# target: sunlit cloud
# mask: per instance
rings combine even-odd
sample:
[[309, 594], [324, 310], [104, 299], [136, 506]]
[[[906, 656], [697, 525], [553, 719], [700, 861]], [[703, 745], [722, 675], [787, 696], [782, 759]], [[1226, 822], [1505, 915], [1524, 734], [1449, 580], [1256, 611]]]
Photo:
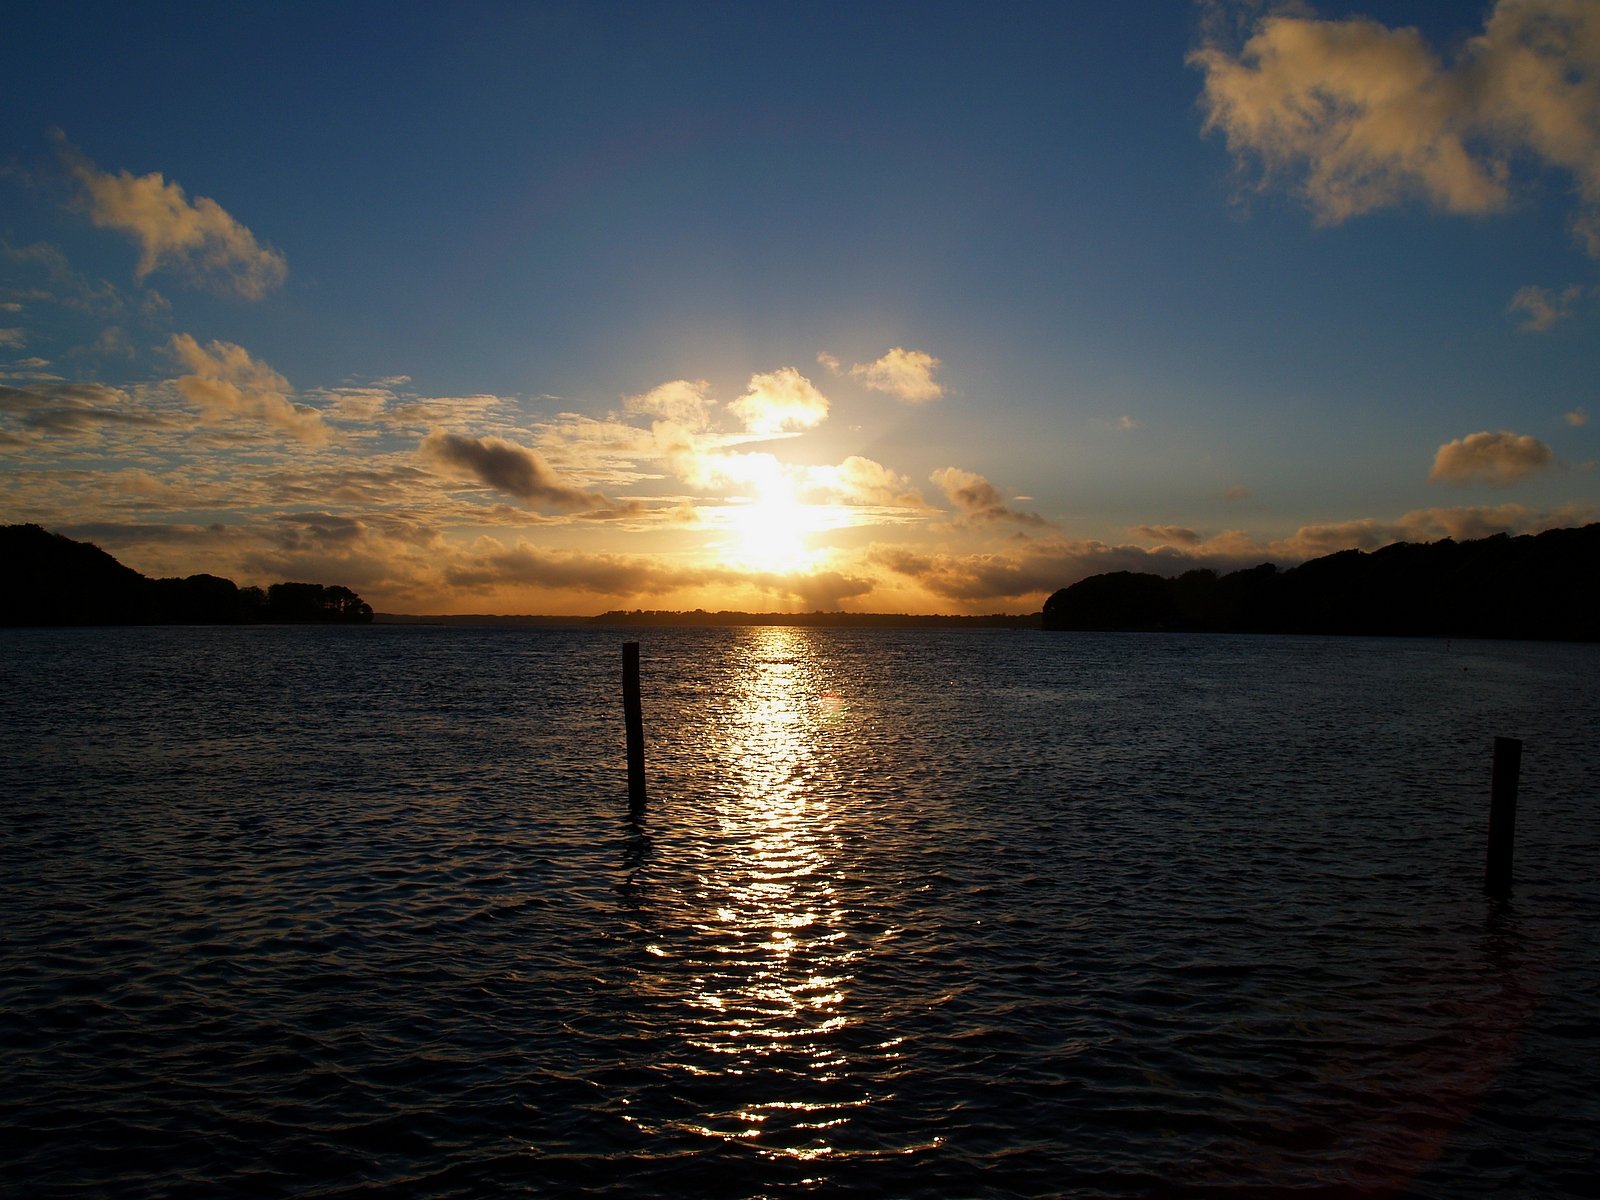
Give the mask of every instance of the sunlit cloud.
[[14, 328], [0, 328], [0, 348], [13, 349], [23, 349], [27, 343], [27, 336], [24, 329], [12, 327]]
[[[944, 388], [933, 379], [933, 373], [941, 364], [939, 359], [923, 351], [894, 347], [875, 362], [851, 366], [849, 374], [858, 379], [868, 388], [888, 394], [906, 403], [922, 404], [944, 396]], [[837, 370], [837, 360], [819, 355], [819, 360]]]
[[57, 143], [63, 163], [81, 189], [80, 200], [94, 225], [130, 235], [141, 249], [134, 277], [141, 282], [157, 270], [169, 270], [192, 282], [204, 282], [255, 301], [284, 282], [288, 270], [282, 254], [260, 245], [253, 233], [210, 198], [198, 195], [191, 203], [180, 184], [167, 181], [158, 171], [138, 177], [125, 170], [115, 175], [100, 170], [88, 158], [61, 138]]
[[805, 498], [811, 502], [916, 509], [926, 509], [926, 502], [908, 478], [873, 460], [860, 456], [850, 456], [836, 466], [812, 466], [804, 469]]
[[419, 447], [425, 459], [463, 471], [483, 484], [531, 504], [570, 510], [611, 505], [603, 495], [581, 489], [565, 481], [535, 451], [494, 436], [474, 438], [443, 431], [433, 431]]
[[1037, 514], [1014, 509], [1007, 502], [1006, 498], [984, 476], [956, 467], [946, 467], [935, 470], [929, 477], [955, 507], [959, 516], [964, 520], [980, 522], [1010, 522], [1031, 526], [1044, 526], [1049, 523]]
[[1250, 498], [1252, 494], [1250, 488], [1236, 484], [1226, 487], [1220, 494], [1220, 498], [1230, 501], [1238, 501]]
[[1130, 431], [1140, 427], [1141, 422], [1129, 415], [1121, 415], [1116, 422], [1118, 428], [1124, 431]]
[[1559, 292], [1529, 284], [1517, 291], [1508, 306], [1507, 313], [1524, 313], [1524, 318], [1517, 328], [1526, 332], [1544, 332], [1573, 315], [1577, 301], [1583, 296], [1585, 289], [1580, 285], [1571, 285]]
[[1484, 431], [1442, 444], [1436, 454], [1428, 480], [1457, 485], [1486, 484], [1492, 486], [1507, 486], [1547, 469], [1554, 462], [1554, 454], [1549, 446], [1530, 435]]
[[314, 445], [326, 443], [331, 433], [317, 410], [290, 401], [291, 387], [282, 375], [254, 358], [244, 348], [230, 342], [212, 341], [203, 349], [190, 334], [174, 334], [169, 343], [172, 354], [192, 372], [177, 379], [179, 393], [198, 408], [205, 422], [219, 424], [245, 417], [257, 419], [299, 441]]
[[1600, 6], [1583, 0], [1499, 0], [1480, 35], [1467, 41], [1454, 64], [1443, 63], [1415, 28], [1391, 29], [1362, 16], [1336, 21], [1279, 12], [1260, 20], [1238, 54], [1214, 42], [1191, 53], [1190, 61], [1205, 73], [1206, 129], [1222, 132], [1239, 162], [1260, 164], [1262, 187], [1290, 178], [1319, 223], [1330, 224], [1414, 199], [1447, 213], [1484, 214], [1506, 211], [1513, 202], [1513, 167], [1524, 161], [1564, 171], [1573, 179], [1580, 204], [1572, 229], [1591, 255], [1600, 256]]
[[[640, 395], [626, 397], [623, 408], [629, 412], [649, 415], [673, 422], [688, 429], [697, 430], [707, 428], [715, 402], [709, 397], [709, 384], [706, 380], [690, 381], [681, 379], [663, 383]], [[756, 383], [752, 379], [752, 390]]]
[[1589, 421], [1589, 415], [1583, 408], [1577, 407], [1564, 414], [1564, 420], [1570, 427], [1579, 428], [1587, 425]]
[[829, 402], [811, 382], [792, 367], [783, 367], [773, 372], [753, 375], [746, 392], [727, 406], [730, 413], [743, 423], [746, 430], [760, 437], [813, 428], [825, 420], [829, 411]]

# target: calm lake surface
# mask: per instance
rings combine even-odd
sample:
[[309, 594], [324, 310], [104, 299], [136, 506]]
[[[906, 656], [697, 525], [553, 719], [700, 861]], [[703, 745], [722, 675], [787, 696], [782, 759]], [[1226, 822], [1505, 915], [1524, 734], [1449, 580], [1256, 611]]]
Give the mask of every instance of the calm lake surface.
[[[9, 1196], [1074, 1196], [1588, 1196], [1600, 1170], [1600, 646], [970, 631], [372, 628], [0, 630], [0, 1191]], [[1497, 905], [1481, 895], [1493, 736], [1525, 739], [1513, 900]], [[629, 815], [619, 677], [624, 638], [642, 642], [650, 804]]]

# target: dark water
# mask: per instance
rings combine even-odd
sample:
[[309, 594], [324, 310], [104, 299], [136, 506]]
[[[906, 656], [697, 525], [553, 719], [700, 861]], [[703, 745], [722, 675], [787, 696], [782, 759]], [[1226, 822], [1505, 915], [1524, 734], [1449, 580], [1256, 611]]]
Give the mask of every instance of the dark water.
[[[0, 1191], [7, 1196], [791, 1196], [1588, 1196], [1600, 1169], [1600, 746], [1600, 647], [1487, 643], [763, 629], [642, 631], [651, 803], [639, 820], [627, 813], [616, 631], [376, 628], [0, 631], [0, 884]], [[1496, 906], [1480, 895], [1493, 735], [1525, 738], [1514, 901]]]

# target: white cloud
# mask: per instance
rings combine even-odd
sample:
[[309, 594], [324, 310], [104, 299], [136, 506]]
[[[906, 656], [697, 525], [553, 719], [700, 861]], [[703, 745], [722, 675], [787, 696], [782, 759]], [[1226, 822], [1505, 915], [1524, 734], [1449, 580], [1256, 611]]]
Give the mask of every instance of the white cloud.
[[785, 367], [770, 373], [752, 375], [747, 392], [728, 406], [729, 411], [742, 422], [748, 431], [759, 436], [771, 436], [786, 432], [813, 428], [826, 420], [830, 404], [813, 384], [792, 367]]
[[282, 254], [259, 244], [254, 234], [212, 199], [198, 195], [191, 203], [180, 184], [166, 181], [158, 171], [138, 177], [125, 170], [115, 175], [99, 170], [88, 158], [61, 140], [60, 153], [70, 173], [82, 189], [81, 200], [95, 226], [129, 234], [141, 248], [135, 276], [140, 282], [157, 270], [171, 270], [193, 281], [206, 282], [256, 301], [283, 282], [288, 271]]
[[1505, 486], [1533, 475], [1549, 467], [1555, 459], [1551, 448], [1537, 438], [1504, 431], [1475, 433], [1440, 445], [1429, 478], [1431, 482], [1442, 482], [1458, 485], [1483, 484]]
[[215, 425], [244, 416], [257, 418], [296, 439], [313, 445], [328, 441], [329, 431], [317, 410], [294, 403], [288, 398], [292, 389], [285, 378], [236, 344], [214, 340], [203, 349], [189, 334], [175, 334], [170, 340], [170, 349], [192, 373], [177, 379], [179, 394], [199, 408], [203, 419]]
[[1284, 14], [1266, 16], [1237, 55], [1213, 43], [1191, 53], [1190, 61], [1205, 72], [1206, 129], [1222, 131], [1238, 160], [1260, 163], [1263, 185], [1290, 176], [1319, 223], [1330, 224], [1413, 199], [1449, 213], [1482, 214], [1504, 211], [1513, 203], [1512, 167], [1524, 161], [1564, 171], [1572, 178], [1581, 205], [1572, 229], [1590, 254], [1600, 258], [1600, 5], [1590, 0], [1499, 0], [1480, 35], [1467, 41], [1455, 63], [1444, 65], [1415, 28], [1391, 29], [1364, 17], [1330, 21]]
[[21, 349], [25, 347], [27, 340], [25, 331], [20, 328], [0, 328], [0, 348], [13, 349]]
[[[939, 359], [922, 351], [894, 347], [878, 360], [868, 364], [857, 364], [851, 367], [850, 374], [859, 379], [869, 388], [889, 394], [906, 403], [918, 404], [937, 399], [944, 394], [944, 388], [933, 379], [932, 374], [941, 364]], [[831, 365], [836, 367], [837, 359], [833, 361]]]

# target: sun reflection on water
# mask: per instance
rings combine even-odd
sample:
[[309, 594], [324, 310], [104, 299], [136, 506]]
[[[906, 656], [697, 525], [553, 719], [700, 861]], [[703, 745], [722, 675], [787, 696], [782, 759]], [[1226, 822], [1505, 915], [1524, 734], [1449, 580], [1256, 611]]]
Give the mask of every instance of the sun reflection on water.
[[760, 627], [749, 631], [738, 689], [711, 725], [715, 745], [708, 748], [719, 778], [703, 814], [704, 836], [719, 846], [695, 881], [696, 900], [690, 913], [692, 954], [683, 1002], [686, 1069], [708, 1086], [701, 1110], [674, 1123], [682, 1133], [755, 1147], [761, 1154], [805, 1160], [849, 1153], [838, 1137], [873, 1097], [851, 1074], [862, 1041], [872, 1040], [850, 1004], [857, 960], [865, 950], [838, 889], [842, 832], [834, 789], [816, 785], [828, 771], [826, 730], [848, 707], [828, 688], [805, 630]]

